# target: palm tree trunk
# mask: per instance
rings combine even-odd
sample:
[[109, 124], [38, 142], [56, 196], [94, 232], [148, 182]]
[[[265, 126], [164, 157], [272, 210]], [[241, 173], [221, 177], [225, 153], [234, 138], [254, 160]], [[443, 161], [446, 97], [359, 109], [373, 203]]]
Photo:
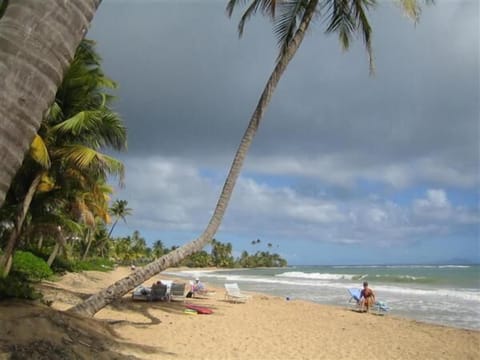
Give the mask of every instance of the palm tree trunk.
[[114, 223], [113, 223], [111, 228], [108, 234], [108, 239], [110, 239], [112, 233], [119, 219], [119, 217], [117, 217]]
[[169, 267], [177, 264], [186, 257], [195, 252], [199, 251], [212, 240], [221, 223], [249, 148], [256, 133], [263, 115], [266, 110], [275, 89], [288, 64], [296, 53], [304, 37], [306, 31], [313, 17], [318, 0], [311, 0], [306, 9], [303, 18], [295, 35], [286, 49], [279, 59], [264, 89], [237, 151], [214, 212], [209, 223], [203, 233], [198, 238], [160, 258], [133, 273], [98, 293], [93, 295], [83, 302], [73, 307], [68, 311], [87, 316], [92, 316], [109, 303], [125, 294], [148, 279]]
[[87, 246], [84, 253], [82, 257], [82, 260], [85, 260], [89, 251], [93, 239], [93, 235], [90, 228], [87, 228], [87, 234], [86, 232], [87, 242]]
[[57, 232], [56, 243], [52, 252], [49, 257], [47, 261], [48, 266], [51, 267], [55, 259], [59, 252], [59, 250], [65, 246], [65, 240], [64, 238], [60, 227], [57, 227]]
[[51, 267], [51, 266], [57, 255], [60, 247], [59, 243], [57, 242], [54, 247], [54, 248], [47, 261], [48, 266]]
[[13, 255], [14, 250], [21, 232], [22, 227], [27, 213], [34, 195], [42, 177], [43, 173], [39, 173], [34, 179], [31, 184], [29, 188], [17, 215], [15, 221], [15, 225], [11, 233], [5, 249], [4, 253], [0, 259], [0, 272], [4, 278], [9, 274], [11, 267]]
[[43, 238], [44, 240], [43, 234], [39, 234], [39, 238], [38, 242], [37, 247], [39, 250], [42, 248], [43, 242]]
[[56, 92], [65, 72], [72, 60], [78, 45], [86, 33], [89, 24], [101, 0], [24, 0], [20, 1], [10, 1], [0, 22], [0, 105], [0, 176], [0, 206], [2, 205], [11, 182], [19, 168], [47, 110], [54, 100]]

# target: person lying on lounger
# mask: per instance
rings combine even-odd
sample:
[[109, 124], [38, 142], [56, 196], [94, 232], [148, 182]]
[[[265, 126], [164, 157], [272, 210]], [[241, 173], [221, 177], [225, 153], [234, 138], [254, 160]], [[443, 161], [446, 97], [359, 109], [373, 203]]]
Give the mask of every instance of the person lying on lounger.
[[375, 303], [375, 295], [373, 291], [373, 290], [368, 287], [368, 282], [364, 281], [366, 282], [363, 282], [363, 288], [360, 294], [360, 300], [359, 302], [361, 311], [368, 312], [371, 306], [372, 307]]

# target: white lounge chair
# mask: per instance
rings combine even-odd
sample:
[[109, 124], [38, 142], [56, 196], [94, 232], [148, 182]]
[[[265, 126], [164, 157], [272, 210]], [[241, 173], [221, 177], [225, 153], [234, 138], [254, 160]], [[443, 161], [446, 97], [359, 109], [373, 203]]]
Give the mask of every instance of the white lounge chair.
[[225, 294], [225, 299], [228, 301], [235, 302], [233, 303], [242, 302], [247, 302], [245, 301], [251, 297], [248, 295], [242, 294], [239, 288], [237, 283], [226, 283], [225, 286], [226, 291]]
[[169, 300], [181, 300], [185, 301], [185, 290], [186, 284], [184, 283], [174, 283], [174, 281], [171, 285], [170, 289]]

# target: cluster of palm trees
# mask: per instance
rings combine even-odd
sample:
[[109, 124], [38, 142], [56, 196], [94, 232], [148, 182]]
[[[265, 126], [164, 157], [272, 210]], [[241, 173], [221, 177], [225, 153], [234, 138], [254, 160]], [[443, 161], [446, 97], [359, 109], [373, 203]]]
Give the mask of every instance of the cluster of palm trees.
[[[2, 106], [0, 112], [0, 205], [2, 205], [13, 178], [21, 166], [23, 155], [29, 148], [41, 125], [45, 111], [53, 103], [56, 91], [59, 86], [101, 0], [77, 0], [73, 1], [57, 0], [25, 0], [20, 2], [0, 1], [0, 10], [4, 11], [0, 24], [0, 39], [13, 46], [0, 47], [0, 102]], [[248, 4], [239, 24], [240, 35], [248, 18], [259, 12], [271, 18], [274, 24], [274, 30], [278, 38], [280, 51], [275, 67], [267, 82], [241, 141], [213, 214], [203, 233], [196, 239], [164, 256], [133, 274], [94, 295], [70, 311], [91, 316], [115, 298], [121, 296], [157, 273], [200, 250], [212, 240], [221, 223], [247, 153], [274, 92], [285, 70], [299, 48], [313, 20], [317, 20], [326, 25], [326, 32], [337, 33], [344, 48], [348, 47], [354, 35], [358, 34], [363, 38], [370, 61], [370, 68], [373, 72], [371, 27], [368, 18], [368, 12], [377, 4], [377, 0], [229, 0], [227, 6], [229, 16], [238, 7]], [[101, 200], [100, 195], [105, 193], [99, 189], [106, 184], [91, 181], [87, 186], [93, 191], [83, 196], [75, 192], [69, 195], [75, 205], [70, 208], [86, 224], [92, 224], [101, 211], [93, 213], [94, 203]], [[420, 13], [419, 0], [397, 0], [416, 22]], [[67, 156], [78, 165], [87, 166], [86, 158], [81, 159], [73, 155], [76, 146], [69, 146], [57, 154]], [[37, 189], [41, 181], [48, 185], [50, 177], [41, 177], [34, 184], [35, 177], [30, 176], [30, 183]], [[23, 223], [26, 211], [20, 207], [15, 224]], [[72, 126], [60, 126], [65, 133], [72, 135], [79, 128]], [[112, 163], [104, 171], [120, 172], [121, 168]], [[87, 184], [89, 179], [81, 177], [75, 182]], [[8, 264], [8, 251], [1, 263]], [[98, 156], [102, 163], [108, 162], [107, 158]], [[96, 170], [101, 176], [103, 170], [98, 166]], [[87, 216], [87, 207], [92, 217]], [[15, 226], [13, 233], [20, 230]], [[90, 153], [90, 159], [97, 157]], [[51, 114], [55, 116], [55, 108]], [[24, 193], [31, 195], [24, 189]]]
[[[5, 277], [10, 272], [14, 248], [19, 247], [34, 247], [39, 251], [50, 251], [49, 266], [60, 251], [72, 255], [81, 250], [81, 257], [86, 258], [94, 241], [98, 250], [108, 237], [104, 231], [110, 220], [109, 204], [112, 188], [107, 182], [107, 177], [117, 175], [122, 182], [124, 169], [121, 162], [101, 151], [108, 149], [120, 151], [126, 149], [126, 130], [120, 118], [110, 107], [112, 97], [109, 91], [117, 86], [102, 71], [100, 64], [101, 60], [95, 50], [94, 42], [84, 39], [78, 47], [74, 59], [57, 92], [54, 103], [50, 107], [10, 188], [0, 213], [0, 230], [3, 252], [0, 262], [0, 271]], [[113, 207], [113, 215], [123, 219], [128, 213], [125, 201], [116, 201]]]

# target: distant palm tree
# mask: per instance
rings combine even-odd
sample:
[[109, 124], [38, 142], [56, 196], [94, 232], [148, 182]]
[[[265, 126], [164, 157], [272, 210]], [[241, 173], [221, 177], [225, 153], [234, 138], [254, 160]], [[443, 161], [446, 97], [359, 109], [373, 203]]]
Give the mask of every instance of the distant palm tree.
[[152, 250], [155, 257], [157, 258], [163, 255], [165, 255], [164, 254], [166, 250], [162, 241], [163, 240], [158, 240], [153, 243]]
[[128, 201], [124, 200], [116, 200], [112, 206], [110, 210], [111, 214], [116, 217], [116, 218], [112, 226], [108, 235], [109, 239], [119, 219], [122, 219], [125, 223], [126, 221], [126, 216], [131, 215], [132, 213], [132, 209], [127, 207], [128, 203]]

